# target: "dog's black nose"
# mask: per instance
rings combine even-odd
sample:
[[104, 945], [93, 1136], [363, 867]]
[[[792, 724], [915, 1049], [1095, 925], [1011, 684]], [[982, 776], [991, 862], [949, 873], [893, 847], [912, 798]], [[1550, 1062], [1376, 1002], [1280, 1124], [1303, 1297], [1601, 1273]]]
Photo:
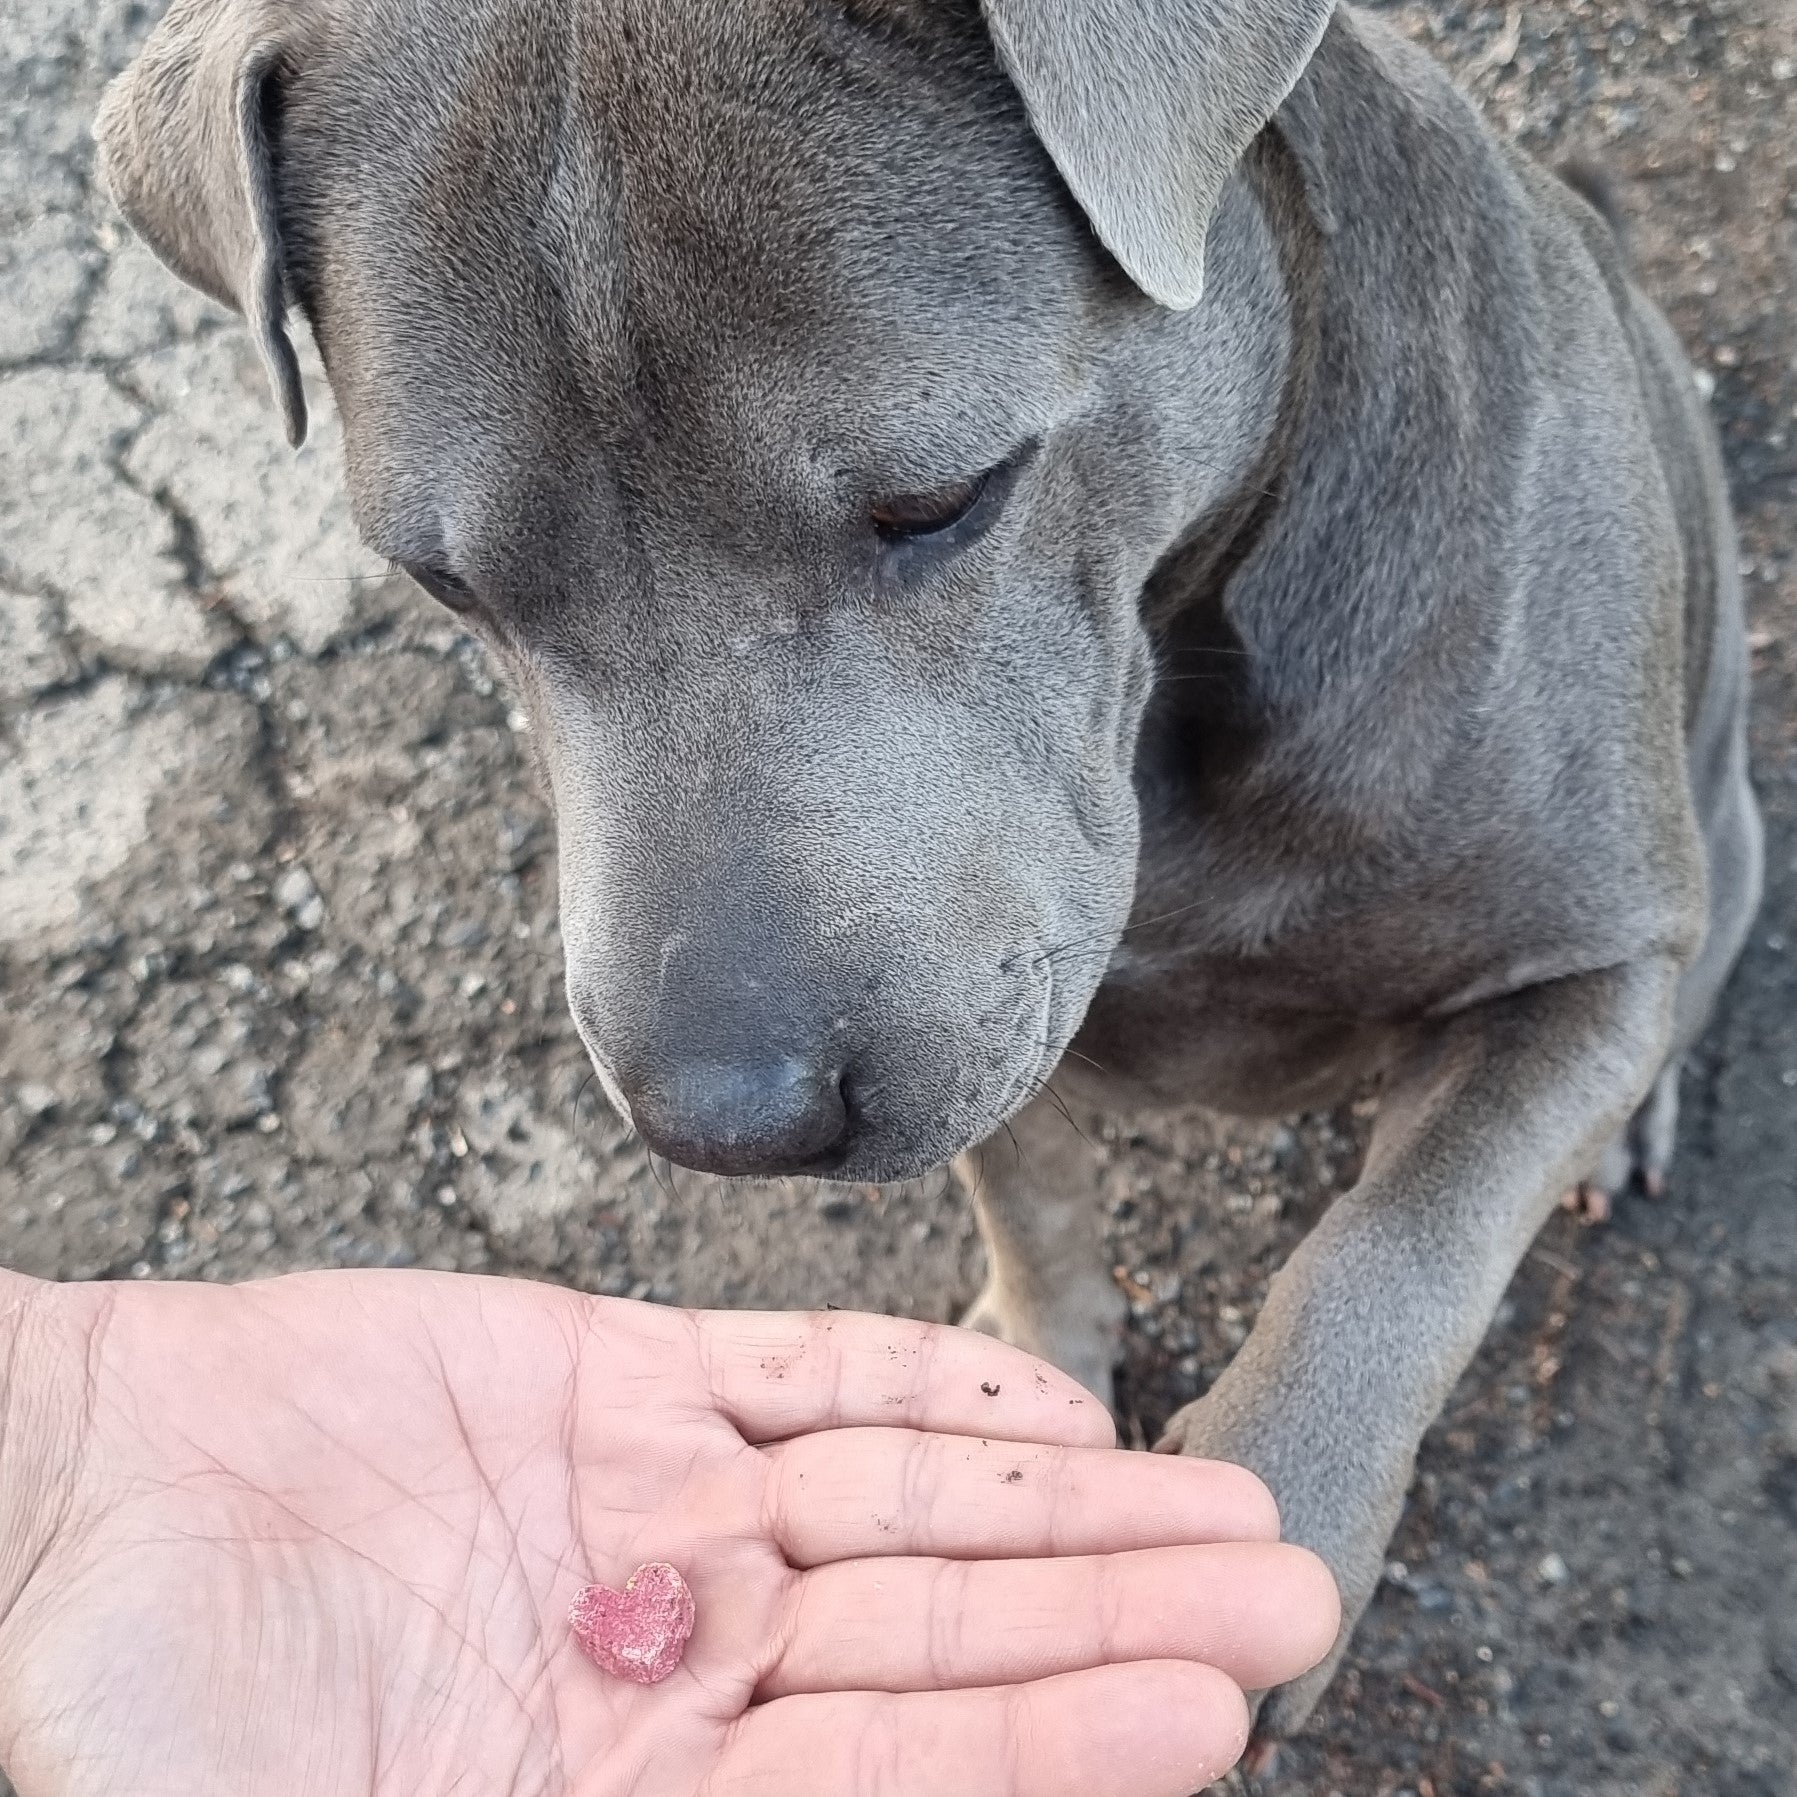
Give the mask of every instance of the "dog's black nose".
[[840, 1158], [849, 1134], [849, 1114], [840, 1070], [821, 1070], [795, 1058], [781, 1057], [755, 1063], [692, 1066], [625, 1092], [638, 1132], [654, 1151], [690, 1169], [732, 1176], [824, 1173]]

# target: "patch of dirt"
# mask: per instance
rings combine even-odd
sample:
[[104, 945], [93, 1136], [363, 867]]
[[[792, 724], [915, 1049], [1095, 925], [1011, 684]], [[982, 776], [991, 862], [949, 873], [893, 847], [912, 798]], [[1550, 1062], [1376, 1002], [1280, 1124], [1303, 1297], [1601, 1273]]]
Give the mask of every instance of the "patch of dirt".
[[[51, 1277], [240, 1279], [317, 1265], [417, 1265], [501, 1272], [692, 1304], [859, 1306], [947, 1319], [972, 1296], [981, 1269], [967, 1209], [941, 1179], [889, 1192], [719, 1183], [653, 1166], [596, 1095], [562, 998], [552, 838], [514, 714], [473, 646], [358, 551], [341, 508], [335, 429], [318, 382], [318, 446], [289, 466], [242, 334], [147, 263], [92, 188], [86, 127], [102, 82], [139, 42], [151, 11], [125, 0], [22, 0], [0, 27], [0, 442], [30, 476], [0, 484], [0, 1262]], [[1797, 285], [1797, 17], [1779, 0], [1577, 0], [1505, 9], [1431, 1], [1384, 8], [1457, 70], [1499, 124], [1545, 155], [1582, 150], [1617, 175], [1644, 274], [1713, 383], [1741, 523], [1756, 652], [1755, 769], [1771, 832], [1768, 904], [1685, 1091], [1685, 1138], [1667, 1198], [1629, 1201], [1603, 1230], [1556, 1219], [1518, 1274], [1494, 1333], [1429, 1439], [1386, 1582], [1307, 1740], [1287, 1752], [1278, 1788], [1299, 1797], [1510, 1792], [1546, 1797], [1775, 1797], [1797, 1791]], [[1363, 1120], [1350, 1111], [1255, 1131], [1198, 1121], [1111, 1144], [1104, 1189], [1132, 1319], [1123, 1389], [1126, 1427], [1141, 1441], [1214, 1376], [1247, 1331], [1273, 1271], [1354, 1170]], [[129, 569], [130, 629], [102, 602], [116, 569]]]

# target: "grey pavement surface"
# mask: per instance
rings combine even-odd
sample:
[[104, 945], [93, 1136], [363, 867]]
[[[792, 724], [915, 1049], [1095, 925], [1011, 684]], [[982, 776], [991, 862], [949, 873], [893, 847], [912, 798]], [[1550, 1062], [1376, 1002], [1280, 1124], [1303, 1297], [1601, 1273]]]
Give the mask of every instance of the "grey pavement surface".
[[[125, 63], [158, 9], [121, 0], [13, 0], [0, 20], [0, 1263], [59, 1279], [238, 1279], [309, 1266], [476, 1268], [685, 1303], [855, 1306], [950, 1318], [974, 1291], [980, 1260], [964, 1205], [941, 1179], [894, 1191], [721, 1184], [653, 1167], [593, 1092], [562, 998], [551, 826], [531, 778], [522, 724], [468, 638], [359, 549], [341, 492], [337, 428], [314, 362], [315, 435], [298, 457], [285, 450], [253, 353], [235, 322], [164, 275], [93, 187], [87, 127], [104, 80]], [[1510, 8], [1430, 2], [1388, 8], [1533, 148], [1590, 150], [1621, 176], [1643, 266], [1711, 385], [1740, 511], [1757, 658], [1756, 770], [1772, 829], [1772, 893], [1742, 970], [1686, 1088], [1686, 1139], [1668, 1199], [1628, 1203], [1605, 1230], [1556, 1221], [1519, 1274], [1496, 1332], [1430, 1439], [1387, 1582], [1307, 1740], [1288, 1752], [1278, 1790], [1310, 1794], [1761, 1797], [1797, 1792], [1797, 366], [1797, 15], [1785, 0], [1577, 0]], [[1213, 1377], [1246, 1332], [1273, 1269], [1353, 1171], [1363, 1117], [1351, 1111], [1250, 1131], [1197, 1119], [1116, 1144], [1105, 1176], [1118, 1276], [1133, 1302], [1123, 1422], [1137, 1442]]]

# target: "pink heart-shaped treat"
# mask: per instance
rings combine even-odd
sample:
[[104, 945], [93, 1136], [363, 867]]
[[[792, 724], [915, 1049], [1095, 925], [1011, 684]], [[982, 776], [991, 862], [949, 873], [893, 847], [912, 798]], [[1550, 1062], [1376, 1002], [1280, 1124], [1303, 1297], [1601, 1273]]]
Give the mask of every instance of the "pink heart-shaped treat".
[[582, 1648], [601, 1668], [623, 1679], [647, 1686], [661, 1682], [678, 1667], [696, 1622], [696, 1606], [691, 1592], [679, 1570], [663, 1562], [638, 1567], [621, 1592], [602, 1585], [589, 1585], [576, 1594], [570, 1614], [571, 1627]]

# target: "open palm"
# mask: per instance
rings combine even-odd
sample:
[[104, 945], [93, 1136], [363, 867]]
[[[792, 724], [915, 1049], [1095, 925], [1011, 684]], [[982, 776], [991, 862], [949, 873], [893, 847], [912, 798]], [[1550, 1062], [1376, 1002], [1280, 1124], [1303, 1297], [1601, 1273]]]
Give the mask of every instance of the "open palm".
[[[1334, 1634], [1333, 1588], [1309, 1556], [1278, 1545], [1270, 1499], [1235, 1469], [1113, 1452], [1108, 1418], [1079, 1388], [981, 1335], [865, 1318], [700, 1315], [513, 1282], [402, 1274], [327, 1274], [240, 1288], [85, 1288], [54, 1293], [55, 1323], [38, 1336], [80, 1342], [60, 1418], [55, 1530], [0, 1631], [0, 1754], [25, 1797], [312, 1797], [570, 1793], [578, 1797], [943, 1797], [986, 1792], [1177, 1797], [1234, 1761], [1247, 1726], [1239, 1688], [1277, 1685], [1322, 1655]], [[650, 1690], [607, 1678], [574, 1645], [565, 1618], [575, 1591], [658, 1559], [680, 1567], [696, 1595], [699, 1623], [679, 1671]]]

